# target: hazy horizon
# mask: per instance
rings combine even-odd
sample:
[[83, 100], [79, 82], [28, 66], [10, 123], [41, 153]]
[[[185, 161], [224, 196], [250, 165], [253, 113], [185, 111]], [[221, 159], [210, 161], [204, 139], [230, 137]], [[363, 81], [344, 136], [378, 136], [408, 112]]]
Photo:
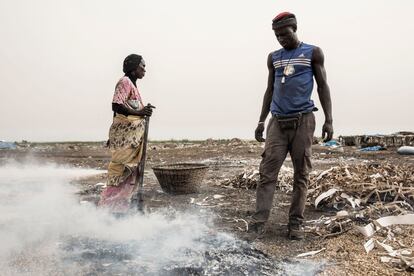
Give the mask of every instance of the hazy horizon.
[[[277, 13], [288, 10], [296, 14], [298, 21], [298, 36], [301, 41], [322, 47], [325, 55], [325, 63], [333, 104], [334, 136], [358, 134], [389, 134], [400, 131], [413, 131], [414, 107], [413, 56], [411, 46], [413, 41], [414, 25], [411, 19], [414, 2], [406, 0], [394, 2], [379, 0], [335, 2], [320, 1], [223, 1], [192, 1], [188, 0], [166, 1], [125, 1], [121, 2], [90, 0], [54, 1], [50, 0], [28, 1], [0, 1], [0, 28], [3, 40], [0, 49], [1, 102], [0, 140], [17, 141], [106, 141], [112, 119], [111, 102], [115, 84], [122, 75], [122, 60], [130, 53], [142, 54], [147, 64], [147, 75], [136, 83], [145, 101], [157, 106], [151, 119], [149, 138], [153, 140], [186, 139], [193, 140], [230, 138], [254, 139], [254, 132], [259, 116], [267, 80], [266, 58], [269, 53], [280, 48], [271, 29], [271, 20]], [[313, 98], [318, 109], [315, 136], [320, 136], [324, 118], [315, 85]]]

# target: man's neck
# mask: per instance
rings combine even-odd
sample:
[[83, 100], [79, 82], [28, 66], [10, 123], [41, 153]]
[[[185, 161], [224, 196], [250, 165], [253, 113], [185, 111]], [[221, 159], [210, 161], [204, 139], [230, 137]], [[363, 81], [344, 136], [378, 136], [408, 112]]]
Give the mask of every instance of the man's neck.
[[298, 40], [297, 39], [295, 47], [294, 48], [294, 49], [298, 48], [301, 44], [302, 43]]
[[287, 48], [284, 49], [287, 50], [289, 50], [287, 51], [297, 49], [301, 44], [302, 43], [298, 40], [297, 40], [294, 45], [294, 46]]

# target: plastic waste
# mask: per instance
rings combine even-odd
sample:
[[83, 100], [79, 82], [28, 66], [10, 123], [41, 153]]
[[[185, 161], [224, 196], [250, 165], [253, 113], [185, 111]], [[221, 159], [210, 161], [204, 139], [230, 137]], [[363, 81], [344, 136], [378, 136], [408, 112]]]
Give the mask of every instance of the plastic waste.
[[17, 146], [16, 145], [14, 142], [8, 142], [0, 141], [0, 149], [16, 149]]
[[331, 147], [335, 147], [340, 146], [340, 143], [338, 141], [334, 140], [330, 140], [330, 141], [323, 143], [322, 146]]
[[365, 152], [372, 151], [376, 151], [385, 150], [385, 148], [381, 146], [374, 146], [370, 147], [366, 147], [359, 150]]
[[403, 146], [399, 148], [398, 147], [397, 153], [401, 154], [402, 155], [414, 155], [414, 146]]

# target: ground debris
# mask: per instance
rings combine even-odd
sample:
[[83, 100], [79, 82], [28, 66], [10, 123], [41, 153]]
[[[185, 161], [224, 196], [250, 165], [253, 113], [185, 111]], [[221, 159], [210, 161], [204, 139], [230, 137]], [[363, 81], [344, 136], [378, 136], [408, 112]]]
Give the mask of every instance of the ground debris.
[[[375, 236], [366, 241], [364, 245], [365, 251], [368, 253], [376, 251], [376, 253], [382, 263], [385, 263], [389, 266], [393, 267], [397, 270], [402, 271], [414, 271], [414, 245], [411, 237], [404, 238], [403, 231], [399, 225], [391, 225], [391, 226], [383, 228], [377, 231]], [[376, 248], [379, 250], [374, 250]]]
[[363, 147], [379, 145], [389, 147], [397, 147], [406, 145], [406, 146], [410, 145], [414, 145], [414, 134], [411, 132], [399, 132], [394, 134], [388, 135], [367, 135], [345, 136], [340, 136], [339, 139], [342, 144], [346, 146], [359, 146]]
[[378, 247], [381, 251], [378, 255], [382, 262], [393, 267], [398, 270], [405, 270], [409, 271], [414, 269], [414, 244], [410, 238], [410, 244], [401, 241], [401, 237], [410, 236], [405, 234], [413, 229], [405, 231], [393, 224], [413, 224], [414, 196], [414, 181], [413, 168], [405, 165], [395, 165], [387, 163], [380, 164], [376, 163], [350, 165], [342, 164], [311, 176], [308, 199], [316, 208], [325, 210], [336, 211], [336, 216], [322, 216], [316, 220], [306, 221], [305, 231], [311, 233], [324, 239], [340, 235], [353, 229], [370, 239], [361, 244], [367, 253]]
[[[244, 172], [237, 175], [229, 179], [224, 180], [219, 184], [222, 186], [229, 186], [235, 188], [244, 189], [248, 190], [249, 189], [256, 189], [259, 182], [259, 171], [252, 169], [245, 169]], [[293, 175], [293, 169], [285, 166], [282, 166], [280, 170], [278, 178], [277, 189], [284, 191], [292, 191]]]
[[323, 249], [312, 251], [311, 251], [299, 254], [295, 257], [299, 258], [302, 257], [313, 256], [325, 250], [327, 248], [321, 248]]
[[[344, 193], [356, 199], [353, 195], [341, 190], [318, 204], [318, 209], [313, 208], [315, 196], [308, 204], [305, 217], [315, 220], [306, 222], [307, 237], [304, 242], [291, 242], [286, 237], [287, 216], [290, 203], [290, 194], [279, 190], [275, 192], [273, 215], [269, 221], [266, 234], [263, 238], [251, 240], [251, 234], [246, 233], [246, 220], [253, 213], [255, 197], [253, 190], [235, 188], [230, 184], [226, 187], [220, 183], [240, 174], [245, 170], [251, 172], [258, 169], [260, 161], [259, 155], [263, 150], [263, 143], [244, 140], [240, 141], [227, 139], [213, 140], [209, 141], [150, 141], [148, 145], [148, 161], [149, 167], [161, 164], [195, 161], [205, 163], [210, 168], [199, 194], [172, 196], [163, 193], [152, 172], [144, 181], [144, 198], [150, 214], [166, 206], [193, 212], [210, 220], [210, 214], [214, 214], [214, 226], [218, 229], [252, 242], [254, 246], [278, 260], [283, 255], [282, 274], [313, 275], [411, 275], [412, 271], [400, 263], [398, 258], [389, 256], [386, 250], [375, 241], [373, 250], [367, 255], [363, 245], [371, 238], [390, 246], [395, 250], [414, 248], [414, 227], [410, 225], [396, 225], [379, 229], [369, 238], [360, 234], [355, 226], [366, 226], [379, 218], [402, 215], [412, 213], [405, 200], [399, 199], [390, 202], [380, 201], [352, 206], [351, 202], [345, 199], [345, 206], [336, 205], [340, 210], [325, 208], [331, 199]], [[107, 169], [110, 158], [110, 150], [104, 147], [103, 142], [37, 143], [17, 143], [17, 150], [0, 150], [0, 164], [5, 165], [12, 156], [20, 164], [27, 155], [43, 163], [53, 162], [75, 167]], [[387, 143], [388, 151], [362, 153], [357, 146], [349, 147], [343, 145], [344, 153], [334, 154], [325, 147], [313, 144], [313, 167], [315, 172], [310, 179], [315, 180], [324, 171], [332, 167], [348, 165], [348, 170], [353, 177], [351, 165], [366, 163], [389, 163], [409, 168], [409, 164], [414, 168], [414, 159], [410, 156], [400, 155]], [[45, 250], [34, 250], [30, 248], [23, 253], [34, 255], [33, 259], [16, 259], [15, 265], [23, 269], [22, 273], [29, 274], [30, 263], [34, 263], [44, 273], [31, 273], [37, 275], [68, 275], [67, 264], [60, 270], [54, 271], [60, 267], [41, 253]], [[140, 265], [141, 254], [133, 253], [133, 260], [126, 258], [121, 262], [110, 260], [96, 261], [97, 266], [92, 266], [90, 275], [115, 275], [118, 269], [125, 274], [132, 275], [128, 268], [133, 271], [143, 269]], [[98, 203], [99, 197], [98, 182], [105, 183], [106, 173], [101, 176], [71, 183], [80, 190], [87, 190], [80, 198], [80, 203]], [[207, 271], [197, 262], [188, 263], [188, 257], [184, 256], [183, 263], [178, 263], [175, 258], [171, 266], [164, 266], [166, 275], [196, 275]], [[316, 255], [303, 258], [295, 258], [300, 253], [319, 250], [327, 248]], [[158, 246], [154, 252], [158, 256], [149, 258], [149, 264], [154, 263], [165, 250], [158, 251]], [[386, 240], [390, 229], [396, 240]], [[309, 270], [308, 262], [314, 262], [315, 266], [313, 270]], [[45, 258], [46, 262], [44, 266], [38, 262], [39, 258]], [[194, 255], [204, 259], [203, 250]], [[247, 270], [243, 268], [238, 275], [242, 275]], [[213, 245], [215, 249], [221, 245], [221, 242]], [[2, 269], [0, 274], [15, 275], [7, 273]], [[380, 177], [380, 174], [372, 173], [373, 177]], [[76, 275], [86, 275], [83, 270]], [[330, 189], [318, 189], [322, 193]], [[298, 263], [303, 265], [299, 273]], [[214, 198], [223, 194], [225, 198]], [[227, 271], [220, 268], [216, 272], [220, 272]], [[332, 171], [324, 175], [328, 178]], [[309, 189], [315, 188], [311, 182]], [[317, 225], [319, 235], [314, 230]], [[326, 180], [321, 179], [319, 185]], [[109, 249], [115, 249], [110, 244]], [[177, 146], [170, 146], [173, 142]], [[93, 268], [101, 270], [96, 272]]]
[[[414, 210], [414, 168], [407, 166], [398, 166], [387, 163], [383, 164], [373, 163], [367, 164], [349, 165], [341, 165], [311, 176], [308, 195], [308, 199], [318, 207], [336, 210], [340, 210], [346, 207], [358, 208], [361, 205], [367, 206], [376, 202], [385, 203], [396, 202], [404, 202], [401, 207], [407, 210]], [[326, 192], [328, 196], [321, 198], [317, 198]]]
[[308, 231], [320, 236], [327, 237], [338, 235], [350, 230], [355, 225], [364, 225], [385, 216], [397, 216], [412, 213], [414, 209], [414, 182], [413, 169], [407, 166], [398, 166], [385, 163], [381, 165], [372, 162], [372, 164], [344, 165], [333, 167], [318, 174], [311, 175], [311, 178], [308, 196], [308, 200], [314, 204], [315, 208], [337, 212], [335, 216], [322, 216], [317, 220], [309, 221]]

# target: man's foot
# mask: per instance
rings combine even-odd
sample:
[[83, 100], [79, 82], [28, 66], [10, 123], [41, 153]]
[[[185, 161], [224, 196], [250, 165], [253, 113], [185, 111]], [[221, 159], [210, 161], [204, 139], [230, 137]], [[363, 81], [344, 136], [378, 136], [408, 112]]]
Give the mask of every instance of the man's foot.
[[266, 232], [265, 227], [265, 222], [249, 222], [248, 227], [248, 233], [256, 233], [260, 235], [262, 235]]
[[300, 240], [304, 239], [305, 235], [305, 234], [302, 227], [299, 225], [289, 225], [288, 228], [288, 238], [291, 240]]

